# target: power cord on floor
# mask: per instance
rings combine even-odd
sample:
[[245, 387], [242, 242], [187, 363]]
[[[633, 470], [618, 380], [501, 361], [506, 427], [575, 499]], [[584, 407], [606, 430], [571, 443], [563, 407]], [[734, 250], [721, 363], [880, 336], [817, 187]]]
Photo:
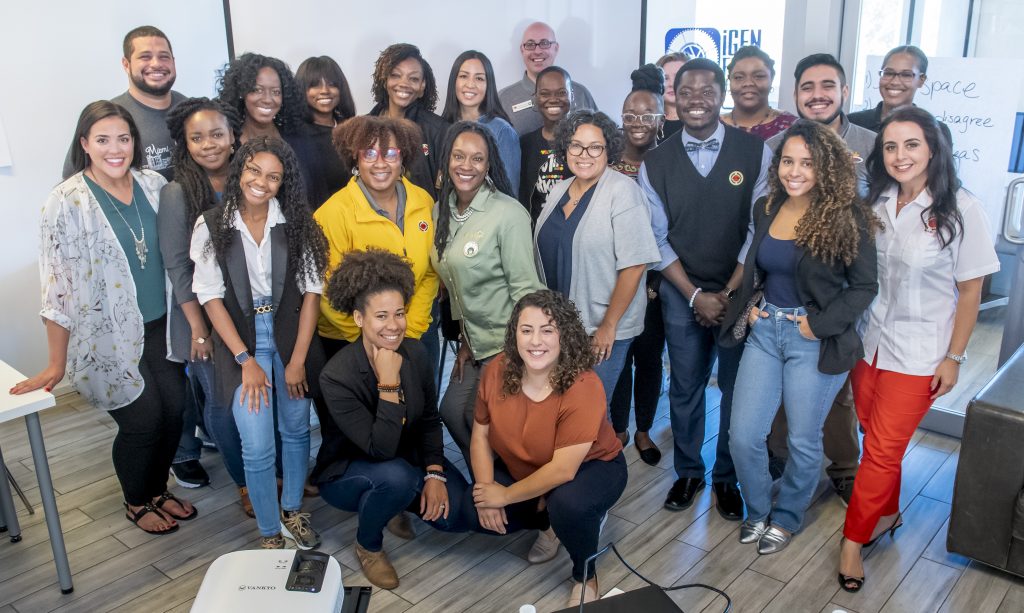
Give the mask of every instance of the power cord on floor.
[[584, 588], [581, 592], [581, 599], [579, 607], [580, 613], [583, 613], [583, 609], [586, 591], [585, 587], [587, 580], [587, 570], [591, 562], [596, 560], [610, 549], [618, 558], [626, 568], [643, 581], [666, 592], [689, 588], [703, 588], [714, 592], [722, 596], [726, 601], [726, 606], [722, 613], [729, 613], [731, 610], [731, 599], [725, 591], [719, 589], [709, 585], [700, 583], [695, 583], [666, 587], [661, 586], [645, 577], [625, 560], [615, 547], [614, 542], [609, 542], [607, 545], [588, 558], [584, 564], [583, 581]]

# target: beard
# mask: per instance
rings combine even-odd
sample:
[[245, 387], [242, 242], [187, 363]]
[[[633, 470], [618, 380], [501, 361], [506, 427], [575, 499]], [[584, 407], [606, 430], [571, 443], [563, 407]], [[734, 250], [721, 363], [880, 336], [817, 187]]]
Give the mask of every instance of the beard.
[[155, 87], [148, 84], [143, 77], [132, 74], [131, 80], [135, 87], [144, 93], [153, 96], [162, 96], [167, 94], [172, 88], [176, 78], [176, 74], [172, 76], [159, 86]]

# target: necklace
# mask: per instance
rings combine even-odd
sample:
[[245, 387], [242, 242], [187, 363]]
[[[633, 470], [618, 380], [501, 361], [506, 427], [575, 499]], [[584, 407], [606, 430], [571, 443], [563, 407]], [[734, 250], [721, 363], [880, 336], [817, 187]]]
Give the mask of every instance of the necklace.
[[130, 232], [134, 242], [135, 252], [140, 264], [140, 269], [144, 270], [147, 260], [148, 248], [145, 239], [145, 230], [136, 201], [134, 187], [132, 191], [132, 200], [129, 206], [135, 209], [140, 226], [141, 236], [136, 235], [135, 231], [121, 212], [107, 191], [97, 182], [96, 182], [111, 208], [116, 212]]
[[771, 106], [766, 111], [765, 116], [761, 120], [754, 124], [748, 127], [739, 125], [736, 121], [732, 112], [729, 115], [729, 121], [733, 126], [741, 129], [748, 130], [761, 125], [768, 121], [771, 116], [772, 112]]
[[465, 212], [461, 214], [457, 212], [457, 207], [452, 209], [451, 214], [454, 220], [460, 223], [467, 221], [474, 211], [474, 209], [468, 206]]

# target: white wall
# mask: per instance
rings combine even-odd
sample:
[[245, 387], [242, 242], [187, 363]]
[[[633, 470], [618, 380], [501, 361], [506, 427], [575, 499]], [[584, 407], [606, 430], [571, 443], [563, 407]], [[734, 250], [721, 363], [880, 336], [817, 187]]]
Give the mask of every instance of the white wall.
[[0, 168], [0, 207], [4, 211], [0, 228], [0, 291], [3, 307], [0, 319], [0, 358], [28, 375], [45, 366], [47, 358], [45, 336], [38, 314], [40, 306], [38, 270], [38, 225], [41, 206], [52, 187], [59, 182], [62, 165], [81, 109], [92, 100], [116, 96], [127, 89], [127, 78], [120, 65], [123, 34], [139, 25], [150, 24], [159, 27], [168, 35], [174, 48], [179, 76], [175, 89], [189, 95], [211, 95], [214, 69], [225, 63], [227, 55], [221, 3], [207, 0], [178, 0], [172, 5], [122, 0], [104, 0], [101, 4], [68, 0], [44, 3], [21, 0], [5, 0], [0, 21], [0, 118], [6, 129], [13, 166]]
[[523, 68], [519, 47], [523, 30], [531, 21], [545, 21], [554, 28], [561, 49], [556, 62], [591, 91], [600, 109], [617, 119], [623, 101], [630, 88], [629, 74], [637, 65], [639, 56], [640, 0], [597, 0], [494, 2], [475, 0], [450, 0], [443, 2], [396, 1], [383, 5], [376, 3], [330, 3], [317, 0], [293, 0], [284, 11], [278, 0], [236, 0], [232, 4], [232, 21], [236, 56], [250, 50], [284, 59], [294, 71], [305, 58], [315, 55], [329, 55], [339, 63], [349, 81], [359, 113], [366, 113], [372, 107], [370, 89], [373, 66], [379, 52], [392, 43], [405, 42], [417, 45], [432, 68], [438, 81], [439, 98], [437, 112], [442, 111], [448, 76], [455, 57], [469, 48], [484, 52], [494, 64], [499, 88], [521, 79]]

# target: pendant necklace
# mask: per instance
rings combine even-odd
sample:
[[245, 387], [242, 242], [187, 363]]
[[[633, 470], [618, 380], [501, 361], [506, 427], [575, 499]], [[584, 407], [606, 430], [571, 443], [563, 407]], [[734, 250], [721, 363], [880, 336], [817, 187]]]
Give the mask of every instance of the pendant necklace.
[[136, 235], [135, 231], [121, 212], [107, 191], [96, 181], [108, 203], [118, 215], [130, 232], [134, 242], [135, 252], [140, 264], [140, 269], [144, 270], [146, 265], [148, 250], [145, 239], [145, 230], [138, 207], [136, 203], [134, 185], [132, 191], [132, 200], [130, 206], [135, 209], [140, 226], [141, 236]]

